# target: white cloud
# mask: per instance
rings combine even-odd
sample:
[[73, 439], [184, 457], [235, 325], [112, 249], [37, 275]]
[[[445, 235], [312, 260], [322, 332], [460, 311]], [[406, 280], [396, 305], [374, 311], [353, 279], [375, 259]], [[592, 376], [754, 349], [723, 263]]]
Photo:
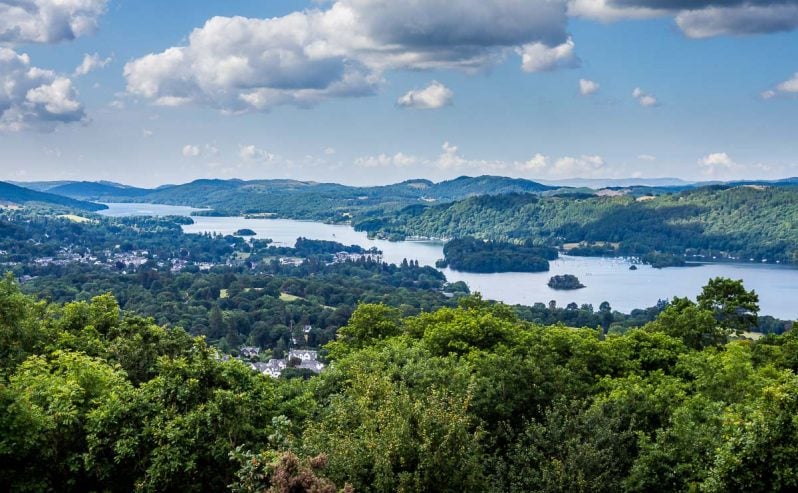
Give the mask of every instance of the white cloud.
[[[525, 46], [522, 52], [532, 50], [528, 67], [542, 70], [575, 63], [572, 41], [567, 40], [565, 4], [558, 0], [416, 0], [409, 2], [386, 0], [338, 0], [323, 10], [313, 9], [269, 19], [234, 17], [214, 17], [191, 33], [185, 46], [174, 47], [128, 62], [124, 71], [129, 92], [162, 105], [197, 103], [232, 112], [269, 109], [279, 105], [311, 106], [331, 98], [372, 95], [382, 83], [382, 73], [389, 69], [433, 69], [450, 68], [477, 70], [501, 61], [510, 49]], [[546, 55], [542, 62], [535, 59], [538, 54]]]
[[747, 4], [728, 7], [710, 7], [699, 10], [684, 10], [676, 16], [676, 22], [687, 37], [694, 38], [705, 38], [726, 35], [748, 35], [792, 30], [798, 27], [798, 5], [785, 3], [775, 3], [761, 6]]
[[540, 42], [527, 44], [517, 49], [517, 51], [522, 58], [522, 70], [526, 72], [538, 72], [549, 71], [560, 68], [571, 68], [579, 66], [580, 60], [575, 56], [574, 49], [575, 45], [572, 39], [568, 38], [564, 43], [552, 47]]
[[783, 95], [798, 94], [798, 71], [791, 78], [779, 83], [771, 89], [766, 90], [760, 93], [760, 97], [765, 100], [771, 99], [779, 95]]
[[776, 96], [777, 96], [777, 92], [773, 90], [766, 90], [760, 93], [760, 97], [765, 100], [771, 99]]
[[632, 97], [637, 100], [640, 105], [644, 107], [652, 107], [660, 105], [658, 101], [654, 96], [647, 93], [638, 87], [632, 91]]
[[657, 160], [656, 156], [648, 154], [641, 154], [637, 156], [638, 159], [644, 161], [648, 161], [652, 162]]
[[437, 161], [438, 167], [445, 169], [455, 169], [464, 167], [469, 162], [459, 155], [459, 149], [456, 145], [452, 145], [447, 140], [442, 146], [442, 152]]
[[200, 156], [201, 152], [199, 146], [187, 144], [182, 149], [182, 155], [185, 157], [191, 158]]
[[781, 92], [790, 93], [798, 93], [798, 73], [795, 73], [792, 78], [780, 83], [776, 87], [776, 89]]
[[674, 17], [676, 24], [688, 38], [703, 38], [728, 35], [748, 35], [792, 30], [798, 27], [798, 2], [794, 0], [568, 0], [568, 15], [588, 18], [608, 22], [624, 19], [640, 19], [667, 16]]
[[568, 3], [568, 12], [569, 16], [586, 18], [596, 20], [603, 22], [609, 22], [627, 19], [644, 19], [656, 17], [666, 14], [666, 10], [643, 7], [613, 6], [611, 1], [603, 0], [570, 0]]
[[579, 79], [579, 89], [581, 95], [586, 96], [592, 95], [598, 92], [601, 86], [596, 82], [588, 79]]
[[54, 43], [66, 40], [71, 40], [84, 35], [93, 33], [97, 27], [98, 19], [105, 11], [107, 0], [0, 0], [0, 43]]
[[410, 91], [397, 100], [397, 106], [408, 108], [429, 109], [438, 109], [452, 104], [453, 92], [444, 85], [436, 81], [432, 81], [425, 89]]
[[20, 54], [8, 48], [0, 47], [0, 130], [13, 131], [32, 129], [43, 131], [51, 131], [60, 123], [82, 122], [87, 120], [83, 107], [76, 99], [77, 95], [70, 79], [59, 75], [52, 71], [31, 66], [29, 55]]
[[606, 164], [603, 158], [597, 155], [582, 155], [578, 157], [569, 157], [571, 156], [562, 157], [556, 160], [550, 172], [551, 176], [566, 177], [591, 177], [595, 176], [604, 170]]
[[145, 128], [143, 129], [142, 130], [142, 137], [145, 138], [153, 137], [154, 133], [152, 130]]
[[239, 146], [239, 157], [246, 162], [268, 162], [273, 161], [277, 158], [275, 155], [253, 145]]
[[355, 165], [366, 168], [374, 168], [395, 167], [399, 168], [408, 167], [418, 163], [419, 159], [414, 156], [408, 155], [400, 152], [393, 155], [381, 154], [373, 156], [365, 156], [355, 160]]
[[328, 147], [324, 149], [324, 154], [328, 156], [332, 156], [336, 154], [336, 149], [335, 149], [331, 147]]
[[717, 178], [723, 178], [727, 177], [740, 169], [742, 167], [734, 162], [728, 154], [724, 152], [719, 152], [706, 155], [698, 161], [699, 166], [703, 169], [704, 174], [710, 177]]
[[85, 54], [82, 62], [75, 70], [73, 76], [82, 76], [87, 74], [96, 69], [103, 68], [112, 62], [112, 57], [103, 58], [102, 59], [98, 53], [92, 54]]
[[348, 58], [344, 50], [330, 44], [325, 35], [328, 19], [318, 12], [292, 14], [276, 19], [258, 19], [214, 17], [192, 32], [187, 46], [170, 48], [160, 54], [151, 54], [128, 63], [124, 69], [129, 91], [165, 106], [176, 106], [192, 102], [212, 106], [228, 111], [267, 110], [282, 104], [309, 106], [333, 97], [360, 96], [374, 93], [380, 81], [379, 76], [356, 60]]
[[520, 171], [533, 173], [540, 173], [546, 170], [549, 166], [549, 161], [548, 157], [542, 154], [537, 153], [530, 159], [526, 161], [522, 162], [516, 163], [515, 168]]
[[458, 146], [447, 141], [443, 143], [440, 154], [435, 158], [420, 157], [402, 153], [373, 155], [359, 158], [354, 162], [357, 166], [368, 168], [402, 168], [413, 167], [427, 174], [433, 169], [448, 176], [454, 173], [483, 174], [500, 174], [510, 176], [521, 176], [534, 179], [539, 178], [548, 178], [552, 179], [572, 177], [582, 177], [586, 178], [608, 176], [609, 170], [602, 156], [594, 155], [566, 156], [553, 159], [539, 152], [526, 161], [513, 161], [472, 159], [463, 155]]

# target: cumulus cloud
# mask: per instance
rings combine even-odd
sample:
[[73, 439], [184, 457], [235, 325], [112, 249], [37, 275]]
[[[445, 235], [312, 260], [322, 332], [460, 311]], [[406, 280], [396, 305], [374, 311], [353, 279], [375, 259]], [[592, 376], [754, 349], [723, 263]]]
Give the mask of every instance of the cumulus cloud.
[[778, 91], [788, 93], [798, 93], [798, 73], [795, 73], [792, 78], [785, 81], [777, 85], [776, 88]]
[[532, 173], [540, 173], [546, 170], [549, 165], [549, 158], [543, 154], [537, 153], [531, 159], [522, 162], [516, 163], [515, 168], [520, 171]]
[[112, 57], [103, 58], [97, 53], [92, 54], [85, 54], [81, 64], [76, 68], [73, 75], [76, 76], [82, 76], [87, 74], [96, 69], [104, 68], [106, 66], [112, 61]]
[[541, 42], [527, 44], [517, 49], [517, 51], [522, 58], [522, 70], [525, 72], [540, 72], [549, 71], [560, 68], [571, 68], [579, 66], [580, 60], [575, 56], [574, 49], [575, 45], [572, 39], [568, 38], [564, 43], [551, 47]]
[[383, 154], [372, 156], [365, 156], [355, 160], [355, 165], [366, 168], [377, 168], [394, 167], [401, 168], [411, 166], [415, 164], [419, 161], [415, 156], [409, 155], [400, 152], [393, 155]]
[[212, 106], [229, 111], [264, 110], [283, 104], [309, 106], [331, 97], [357, 96], [374, 93], [380, 79], [375, 73], [356, 60], [349, 59], [343, 50], [330, 44], [325, 35], [327, 21], [321, 13], [296, 13], [276, 19], [259, 19], [214, 17], [192, 32], [187, 46], [170, 48], [160, 54], [151, 54], [128, 63], [124, 70], [129, 92], [154, 100], [158, 105], [173, 106], [193, 102]]
[[658, 100], [652, 95], [645, 92], [641, 88], [637, 87], [632, 91], [632, 96], [641, 106], [646, 107], [651, 107], [658, 106], [659, 104]]
[[584, 96], [592, 95], [598, 92], [601, 86], [596, 82], [591, 80], [585, 79], [579, 79], [579, 86], [580, 94]]
[[768, 33], [794, 30], [798, 25], [798, 4], [785, 4], [758, 6], [749, 4], [730, 7], [711, 7], [699, 10], [690, 10], [679, 13], [676, 17], [676, 23], [687, 36], [693, 38], [705, 38], [726, 35], [746, 35]]
[[397, 100], [397, 106], [408, 108], [429, 109], [438, 109], [452, 104], [453, 96], [453, 92], [444, 85], [436, 81], [432, 81], [426, 88], [419, 90], [413, 90], [408, 92]]
[[568, 3], [568, 15], [575, 17], [579, 17], [602, 21], [603, 22], [610, 22], [625, 19], [643, 19], [661, 16], [665, 13], [662, 9], [657, 9], [637, 6], [618, 6], [614, 5], [608, 0], [570, 0]]
[[766, 90], [760, 93], [760, 97], [765, 100], [768, 100], [776, 97], [780, 95], [793, 95], [798, 94], [798, 71], [791, 78], [779, 83], [771, 89]]
[[545, 61], [530, 61], [530, 67], [544, 69], [573, 62], [573, 47], [566, 34], [566, 11], [564, 2], [547, 0], [415, 0], [409, 3], [385, 0], [338, 0], [323, 9], [313, 9], [269, 19], [234, 17], [214, 17], [191, 33], [185, 46], [178, 46], [128, 62], [124, 71], [129, 92], [167, 106], [195, 103], [211, 106], [230, 112], [265, 110], [281, 105], [311, 106], [331, 98], [372, 95], [382, 82], [382, 72], [391, 69], [433, 69], [452, 68], [476, 70], [500, 61], [510, 49], [524, 46], [522, 53], [533, 46], [532, 55], [552, 49]]
[[182, 149], [182, 154], [184, 157], [191, 158], [200, 156], [201, 152], [199, 146], [187, 144]]
[[593, 177], [600, 176], [606, 172], [606, 162], [601, 156], [595, 155], [565, 156], [557, 158], [551, 158], [540, 153], [535, 154], [527, 161], [511, 161], [472, 159], [464, 157], [457, 146], [445, 141], [442, 147], [442, 152], [437, 159], [429, 163], [443, 170], [456, 170], [461, 172], [468, 171], [480, 173], [488, 173], [519, 174], [526, 176], [555, 178], [576, 177]]
[[421, 157], [400, 152], [395, 154], [381, 154], [362, 157], [354, 161], [356, 165], [365, 168], [404, 168], [413, 167], [428, 172], [433, 169], [448, 175], [455, 173], [482, 174], [498, 174], [551, 179], [578, 177], [592, 178], [606, 176], [610, 173], [604, 158], [598, 155], [589, 155], [550, 157], [540, 153], [533, 154], [530, 159], [523, 161], [512, 161], [471, 158], [463, 154], [458, 146], [448, 141], [443, 143], [440, 153], [435, 157]]
[[43, 131], [51, 131], [60, 123], [65, 123], [86, 121], [86, 117], [83, 107], [76, 99], [77, 95], [70, 79], [59, 75], [52, 71], [32, 66], [28, 54], [19, 54], [12, 49], [0, 47], [0, 130], [13, 131], [32, 129]]
[[276, 159], [275, 155], [263, 149], [259, 148], [254, 145], [239, 146], [239, 157], [246, 162], [260, 162], [260, 163], [272, 161]]
[[673, 16], [677, 25], [688, 38], [703, 38], [727, 35], [748, 35], [792, 30], [798, 27], [798, 0], [569, 0], [569, 14], [584, 17], [606, 21], [635, 18], [647, 18], [661, 16]]
[[566, 8], [564, 2], [543, 0], [415, 0], [408, 2], [398, 2], [391, 0], [338, 0], [330, 11], [338, 9], [352, 12], [361, 26], [358, 32], [365, 43], [358, 47], [362, 56], [378, 55], [370, 59], [372, 63], [404, 68], [480, 68], [501, 58], [503, 49], [539, 42], [552, 47], [566, 42]]
[[98, 19], [105, 11], [107, 0], [0, 0], [0, 43], [52, 43], [73, 39], [94, 32], [97, 27]]
[[710, 177], [719, 178], [728, 177], [728, 176], [741, 168], [726, 152], [718, 152], [709, 154], [699, 159], [698, 164], [703, 170], [704, 174]]
[[648, 154], [641, 154], [636, 157], [640, 160], [652, 162], [657, 160], [656, 156]]
[[572, 157], [568, 156], [562, 157], [556, 160], [550, 172], [551, 175], [561, 177], [591, 177], [596, 175], [605, 168], [606, 163], [602, 157], [598, 155], [582, 155], [578, 157]]

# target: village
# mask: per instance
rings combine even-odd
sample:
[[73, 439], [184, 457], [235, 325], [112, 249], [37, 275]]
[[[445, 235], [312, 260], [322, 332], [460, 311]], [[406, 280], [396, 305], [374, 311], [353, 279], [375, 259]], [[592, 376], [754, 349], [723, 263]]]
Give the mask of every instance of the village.
[[[270, 358], [266, 361], [260, 361], [261, 353], [261, 348], [249, 346], [240, 347], [238, 359], [249, 364], [253, 370], [273, 378], [279, 378], [284, 371], [288, 368], [294, 368], [300, 370], [306, 370], [316, 374], [320, 373], [324, 369], [325, 365], [318, 360], [318, 353], [316, 350], [304, 349], [290, 349], [286, 358]], [[305, 329], [309, 330], [309, 326]]]

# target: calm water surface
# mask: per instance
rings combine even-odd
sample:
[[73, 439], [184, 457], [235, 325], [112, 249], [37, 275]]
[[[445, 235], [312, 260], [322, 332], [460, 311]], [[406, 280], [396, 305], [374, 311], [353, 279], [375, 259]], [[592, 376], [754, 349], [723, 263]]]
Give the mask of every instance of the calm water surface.
[[[554, 299], [560, 307], [574, 301], [578, 304], [591, 303], [596, 309], [602, 301], [608, 301], [614, 309], [624, 312], [654, 305], [660, 299], [669, 299], [675, 296], [695, 297], [709, 278], [720, 276], [743, 280], [747, 288], [756, 290], [760, 297], [761, 313], [784, 319], [798, 319], [798, 269], [776, 265], [720, 263], [698, 265], [694, 267], [657, 269], [642, 265], [635, 271], [629, 271], [630, 263], [624, 259], [616, 259], [563, 256], [552, 263], [550, 272], [538, 273], [516, 273], [478, 274], [458, 272], [447, 269], [442, 270], [450, 282], [464, 280], [473, 291], [480, 291], [484, 297], [509, 303], [530, 305], [539, 302], [547, 303]], [[277, 246], [292, 246], [298, 237], [335, 241], [345, 244], [357, 244], [367, 248], [374, 246], [383, 251], [384, 261], [398, 263], [404, 259], [417, 260], [423, 265], [432, 265], [442, 257], [443, 242], [427, 241], [392, 242], [368, 239], [366, 234], [343, 225], [331, 225], [315, 222], [278, 219], [247, 219], [240, 217], [194, 217], [195, 224], [183, 226], [186, 233], [214, 232], [229, 235], [242, 228], [249, 228], [256, 232], [259, 239], [271, 238]], [[156, 215], [189, 215], [193, 208], [147, 204], [109, 204], [109, 209], [100, 213], [110, 216]], [[587, 288], [574, 291], [555, 291], [546, 285], [549, 278], [557, 274], [572, 274], [577, 276]]]

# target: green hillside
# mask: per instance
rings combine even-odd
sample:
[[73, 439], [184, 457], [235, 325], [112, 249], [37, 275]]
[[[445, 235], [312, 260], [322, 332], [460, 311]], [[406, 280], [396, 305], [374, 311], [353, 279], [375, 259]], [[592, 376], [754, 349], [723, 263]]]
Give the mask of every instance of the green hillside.
[[85, 201], [77, 200], [59, 195], [44, 192], [40, 192], [4, 182], [0, 182], [0, 203], [20, 204], [19, 205], [35, 203], [53, 206], [57, 206], [81, 210], [94, 211], [106, 209], [106, 206]]
[[406, 208], [397, 213], [378, 216], [361, 216], [355, 220], [355, 228], [388, 237], [399, 237], [412, 235], [448, 238], [471, 236], [484, 239], [518, 241], [533, 240], [546, 245], [573, 248], [571, 253], [641, 255], [655, 251], [670, 253], [725, 257], [741, 260], [798, 262], [798, 189], [794, 187], [741, 186], [737, 187], [706, 187], [674, 194], [642, 197], [619, 196], [611, 197], [541, 197], [529, 194], [513, 194], [475, 197], [449, 204]]
[[148, 191], [132, 188], [115, 188], [105, 185], [86, 183], [72, 183], [55, 188], [52, 192], [77, 197], [101, 198], [105, 201], [134, 201], [210, 208], [219, 213], [234, 215], [261, 213], [270, 213], [285, 217], [339, 221], [347, 221], [352, 214], [371, 209], [393, 210], [412, 204], [447, 202], [472, 196], [501, 194], [513, 192], [543, 192], [556, 189], [532, 181], [491, 176], [481, 176], [475, 178], [467, 177], [436, 183], [425, 180], [412, 180], [386, 186], [356, 187], [330, 183], [309, 182], [292, 180], [199, 180], [183, 185], [167, 186]]

